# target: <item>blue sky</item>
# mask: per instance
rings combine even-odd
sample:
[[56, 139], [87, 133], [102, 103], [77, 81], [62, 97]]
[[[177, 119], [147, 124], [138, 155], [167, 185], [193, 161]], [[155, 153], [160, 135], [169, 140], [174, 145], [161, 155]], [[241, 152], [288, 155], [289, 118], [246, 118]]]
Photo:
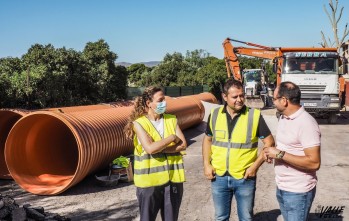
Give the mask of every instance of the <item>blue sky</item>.
[[[232, 0], [228, 1], [208, 0], [93, 0], [34, 0], [30, 1], [8, 0], [0, 0], [0, 57], [21, 57], [34, 44], [51, 44], [57, 48], [64, 47], [82, 51], [87, 42], [94, 42], [103, 38], [108, 44], [111, 50], [119, 56], [116, 62], [129, 62], [133, 63], [162, 60], [166, 53], [181, 52], [184, 56], [187, 50], [203, 49], [217, 58], [223, 58], [222, 43], [226, 37], [268, 46], [292, 47], [301, 46], [318, 46], [321, 41], [320, 31], [322, 30], [333, 39], [330, 22], [323, 9], [323, 5], [328, 5], [329, 0]], [[345, 23], [349, 22], [349, 0], [339, 0], [339, 6], [345, 6], [339, 29], [339, 36], [341, 36], [344, 29]]]

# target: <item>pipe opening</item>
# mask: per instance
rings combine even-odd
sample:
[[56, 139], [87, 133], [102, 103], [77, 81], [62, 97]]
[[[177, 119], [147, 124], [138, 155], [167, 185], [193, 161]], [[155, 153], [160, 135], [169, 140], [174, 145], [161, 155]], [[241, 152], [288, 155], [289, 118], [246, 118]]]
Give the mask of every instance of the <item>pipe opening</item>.
[[7, 166], [5, 160], [4, 152], [6, 140], [10, 131], [13, 126], [22, 116], [21, 114], [11, 111], [1, 110], [0, 115], [0, 179], [11, 179], [11, 176], [7, 168]]
[[34, 114], [20, 120], [13, 129], [9, 135], [6, 145], [6, 161], [12, 176], [20, 186], [33, 193], [40, 194], [52, 194], [52, 191], [59, 192], [60, 187], [65, 188], [71, 181], [77, 169], [79, 156], [77, 142], [70, 128], [59, 119], [50, 115], [38, 114]]

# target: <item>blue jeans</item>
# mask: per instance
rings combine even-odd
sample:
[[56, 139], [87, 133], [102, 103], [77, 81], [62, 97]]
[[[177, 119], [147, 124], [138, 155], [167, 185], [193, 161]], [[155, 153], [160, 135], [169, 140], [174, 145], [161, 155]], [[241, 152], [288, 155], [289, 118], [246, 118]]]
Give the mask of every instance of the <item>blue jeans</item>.
[[250, 179], [236, 179], [229, 175], [225, 176], [217, 176], [216, 174], [216, 178], [211, 182], [212, 192], [215, 210], [215, 219], [218, 221], [229, 220], [231, 209], [231, 205], [233, 196], [235, 195], [239, 220], [242, 221], [252, 220], [255, 194], [256, 186], [256, 178]]
[[306, 221], [313, 201], [316, 193], [316, 187], [309, 191], [310, 192], [300, 193], [289, 192], [287, 191], [281, 190], [277, 188], [276, 196], [280, 207], [281, 213], [285, 221]]

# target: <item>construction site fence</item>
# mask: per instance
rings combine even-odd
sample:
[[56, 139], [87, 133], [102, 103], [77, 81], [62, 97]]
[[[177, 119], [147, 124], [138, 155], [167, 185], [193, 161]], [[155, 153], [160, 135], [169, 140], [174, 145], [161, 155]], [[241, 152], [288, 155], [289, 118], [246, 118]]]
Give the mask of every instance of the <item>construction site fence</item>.
[[[209, 92], [209, 88], [208, 85], [199, 85], [195, 86], [175, 86], [161, 87], [166, 95], [172, 97], [177, 97], [190, 95], [199, 94], [205, 92]], [[127, 99], [132, 99], [137, 96], [141, 95], [146, 87], [128, 87], [127, 90]]]

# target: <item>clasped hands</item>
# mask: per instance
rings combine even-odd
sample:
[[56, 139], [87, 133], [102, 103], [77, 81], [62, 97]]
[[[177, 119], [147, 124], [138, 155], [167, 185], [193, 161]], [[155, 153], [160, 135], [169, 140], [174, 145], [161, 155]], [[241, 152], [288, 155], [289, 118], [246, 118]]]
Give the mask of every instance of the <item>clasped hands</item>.
[[281, 153], [280, 152], [280, 150], [275, 147], [264, 147], [263, 150], [263, 156], [264, 160], [268, 163], [272, 163], [273, 159], [276, 159], [277, 158], [277, 154]]

